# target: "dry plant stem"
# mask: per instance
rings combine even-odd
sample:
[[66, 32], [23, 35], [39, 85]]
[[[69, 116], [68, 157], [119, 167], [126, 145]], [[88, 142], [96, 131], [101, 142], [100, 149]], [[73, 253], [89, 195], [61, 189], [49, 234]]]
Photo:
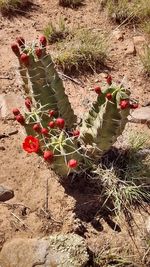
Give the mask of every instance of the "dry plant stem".
[[29, 230], [31, 231], [31, 229], [20, 219], [17, 215], [12, 212], [11, 211], [11, 215], [15, 217], [21, 224]]

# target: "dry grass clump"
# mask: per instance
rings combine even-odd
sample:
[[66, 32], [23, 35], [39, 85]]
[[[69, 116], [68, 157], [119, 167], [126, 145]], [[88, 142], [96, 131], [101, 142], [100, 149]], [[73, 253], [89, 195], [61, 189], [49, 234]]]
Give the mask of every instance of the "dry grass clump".
[[83, 4], [84, 0], [59, 0], [59, 5], [66, 7], [76, 7], [82, 4]]
[[46, 27], [45, 26], [43, 33], [44, 31], [44, 35], [47, 37], [47, 41], [48, 40], [50, 44], [52, 44], [66, 38], [68, 36], [69, 32], [68, 28], [66, 26], [64, 19], [60, 19], [58, 25], [55, 26], [51, 21]]
[[133, 21], [137, 23], [140, 23], [144, 21], [142, 20], [146, 20], [150, 19], [150, 4], [149, 0], [131, 0], [133, 1], [125, 0], [106, 0], [106, 1], [102, 3], [107, 7], [109, 16], [114, 19], [118, 22], [120, 23], [124, 21]]
[[57, 66], [63, 69], [63, 71], [71, 72], [72, 71], [81, 71], [90, 69], [90, 70], [94, 71], [97, 67], [99, 65], [103, 65], [105, 61], [106, 57], [107, 47], [104, 35], [98, 32], [88, 31], [90, 30], [79, 30], [72, 35], [71, 38], [69, 37], [64, 41], [60, 43], [58, 43], [57, 48], [53, 56], [54, 61]]
[[7, 13], [16, 9], [17, 8], [24, 7], [30, 2], [27, 0], [0, 0], [0, 11], [3, 13]]

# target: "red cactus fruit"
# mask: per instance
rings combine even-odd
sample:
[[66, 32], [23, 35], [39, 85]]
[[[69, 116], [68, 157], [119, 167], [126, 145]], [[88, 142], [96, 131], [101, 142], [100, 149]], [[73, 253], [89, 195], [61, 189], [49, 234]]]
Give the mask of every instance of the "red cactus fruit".
[[43, 35], [41, 36], [40, 36], [39, 40], [40, 44], [44, 47], [46, 47], [47, 43], [47, 40], [45, 36]]
[[41, 132], [43, 135], [48, 135], [48, 131], [49, 132], [47, 128], [43, 128], [42, 127]]
[[112, 94], [111, 93], [107, 93], [106, 96], [106, 97], [108, 100], [112, 100]]
[[63, 118], [57, 118], [56, 121], [56, 126], [61, 129], [63, 129], [65, 124], [65, 122]]
[[119, 106], [120, 104], [120, 107], [122, 110], [128, 108], [129, 106], [129, 100], [127, 99], [123, 99], [125, 100], [121, 100]]
[[19, 114], [15, 116], [15, 118], [20, 124], [24, 124], [25, 123], [25, 119], [22, 114]]
[[22, 45], [23, 47], [25, 43], [25, 39], [22, 37], [18, 37], [17, 36], [16, 41], [21, 48]]
[[79, 165], [78, 164], [77, 160], [73, 159], [72, 159], [68, 161], [68, 167], [71, 168], [75, 168]]
[[137, 103], [132, 103], [131, 105], [130, 103], [130, 108], [133, 109], [135, 109], [139, 107], [139, 104]]
[[55, 122], [54, 121], [50, 121], [48, 125], [50, 128], [54, 128], [55, 126]]
[[51, 161], [53, 159], [54, 155], [52, 151], [48, 150], [46, 151], [45, 151], [43, 156], [46, 161]]
[[31, 110], [32, 102], [30, 98], [28, 96], [25, 100], [25, 105], [30, 112]]
[[20, 113], [19, 109], [15, 108], [12, 110], [12, 112], [14, 115], [15, 116], [19, 115]]
[[95, 92], [100, 95], [101, 92], [101, 88], [98, 86], [97, 85], [94, 89]]
[[80, 135], [80, 131], [78, 130], [74, 130], [72, 133], [74, 137], [79, 137]]
[[35, 53], [38, 58], [40, 58], [42, 55], [42, 49], [38, 47], [35, 48]]
[[112, 79], [111, 75], [108, 75], [106, 79], [107, 84], [110, 85], [112, 84]]
[[22, 53], [20, 57], [21, 62], [26, 66], [30, 65], [29, 64], [29, 56], [27, 54], [23, 53]]
[[49, 113], [50, 117], [53, 117], [55, 114], [55, 110], [50, 110]]
[[39, 133], [41, 131], [41, 127], [39, 123], [37, 123], [33, 125], [33, 130]]
[[12, 43], [11, 46], [12, 51], [14, 52], [16, 56], [20, 56], [20, 51], [18, 46], [17, 43]]

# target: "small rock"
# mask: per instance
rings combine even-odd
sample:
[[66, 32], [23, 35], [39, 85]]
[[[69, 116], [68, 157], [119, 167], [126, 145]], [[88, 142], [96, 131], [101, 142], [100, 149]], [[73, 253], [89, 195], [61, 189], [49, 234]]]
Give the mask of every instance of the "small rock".
[[134, 122], [141, 123], [147, 123], [145, 124], [150, 125], [150, 106], [145, 106], [147, 107], [142, 107], [137, 109], [132, 112], [131, 117], [133, 119], [130, 119]]
[[140, 55], [144, 53], [144, 47], [146, 43], [145, 37], [143, 36], [135, 36], [134, 38], [133, 36], [133, 41], [136, 52]]
[[22, 238], [14, 239], [4, 244], [0, 256], [0, 266], [5, 267], [29, 267], [33, 266], [52, 267], [56, 266], [59, 267], [84, 267], [87, 263], [89, 259], [89, 255], [88, 255], [86, 246], [83, 238], [75, 234], [70, 234], [62, 235], [58, 234], [40, 239], [35, 238], [33, 239], [24, 239]]
[[3, 202], [8, 200], [14, 197], [14, 191], [11, 189], [5, 187], [1, 185], [0, 186], [0, 201], [2, 201]]
[[114, 37], [118, 40], [123, 40], [124, 38], [123, 34], [120, 30], [117, 30], [113, 31], [113, 33]]
[[128, 42], [125, 50], [126, 50], [125, 54], [128, 55], [135, 55], [136, 54], [135, 51], [136, 53], [134, 44], [131, 40], [130, 42]]

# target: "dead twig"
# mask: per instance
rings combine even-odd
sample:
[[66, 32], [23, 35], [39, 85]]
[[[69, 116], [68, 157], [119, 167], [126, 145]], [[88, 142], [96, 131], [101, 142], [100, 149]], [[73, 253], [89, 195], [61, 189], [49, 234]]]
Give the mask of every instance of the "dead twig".
[[9, 136], [14, 135], [18, 133], [18, 130], [15, 130], [7, 134], [3, 133], [4, 134], [0, 134], [0, 139], [4, 138], [8, 138]]
[[30, 230], [30, 231], [32, 230], [28, 227], [29, 226], [25, 224], [24, 221], [21, 220], [17, 215], [12, 212], [11, 211], [11, 215], [15, 217], [13, 218], [15, 218], [20, 222], [22, 226]]
[[84, 87], [85, 85], [83, 82], [79, 81], [78, 81], [67, 75], [63, 73], [59, 72], [58, 73], [59, 75], [65, 78], [70, 80], [76, 84], [81, 86]]

